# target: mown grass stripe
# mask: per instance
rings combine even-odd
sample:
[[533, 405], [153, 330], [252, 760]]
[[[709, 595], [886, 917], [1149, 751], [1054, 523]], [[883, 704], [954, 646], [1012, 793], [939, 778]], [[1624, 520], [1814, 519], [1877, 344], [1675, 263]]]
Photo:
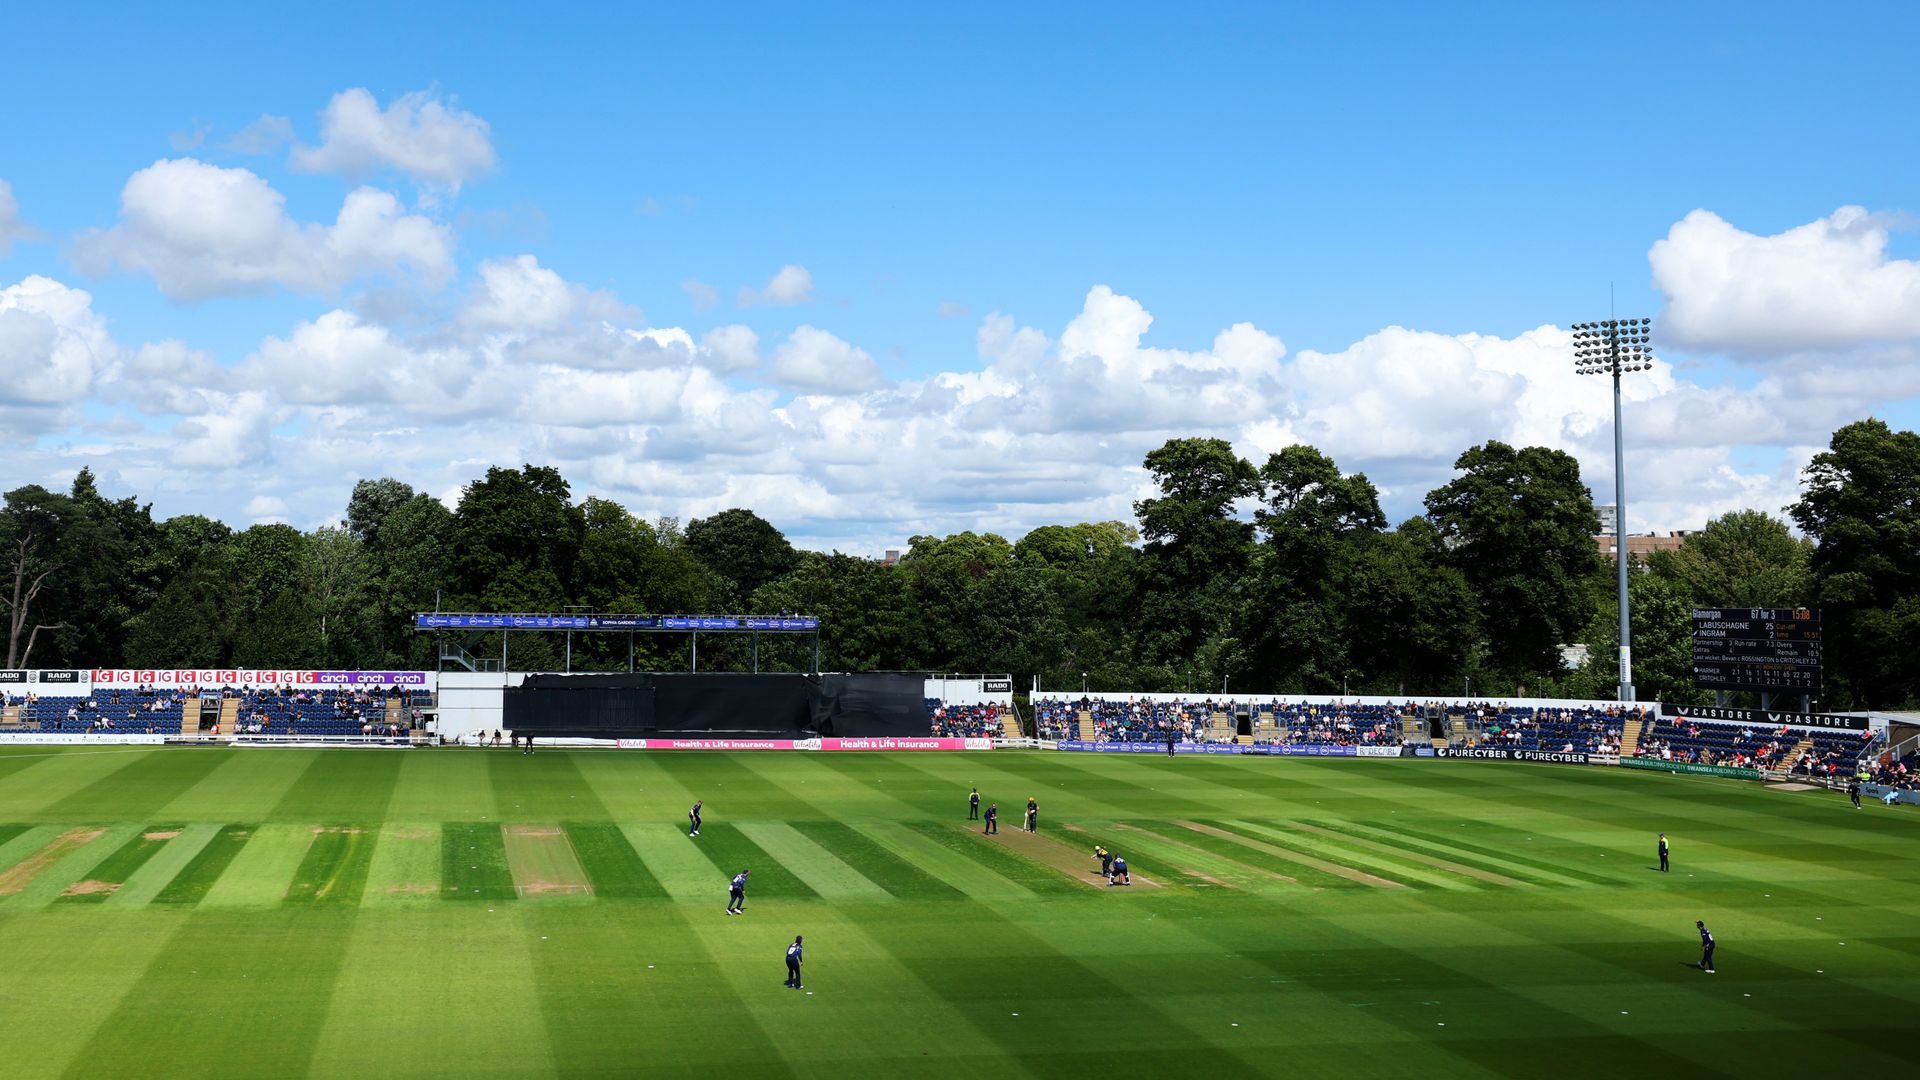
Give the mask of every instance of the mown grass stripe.
[[437, 902], [440, 891], [439, 877], [443, 863], [442, 832], [438, 823], [402, 824], [389, 822], [380, 827], [377, 841], [374, 845], [360, 902], [362, 906], [403, 905]]
[[166, 825], [150, 827], [135, 834], [91, 870], [86, 879], [71, 886], [57, 898], [56, 903], [103, 903], [130, 877], [174, 838], [184, 826]]
[[1338, 824], [1315, 820], [1303, 819], [1295, 824], [1302, 831], [1366, 850], [1381, 852], [1471, 880], [1499, 887], [1514, 887], [1530, 883], [1490, 868], [1432, 853], [1422, 846], [1405, 843], [1393, 838], [1383, 838]]
[[313, 840], [313, 825], [285, 822], [268, 822], [261, 825], [200, 902], [204, 908], [251, 908], [279, 905], [285, 898], [290, 885]]
[[1351, 889], [1365, 887], [1363, 883], [1334, 874], [1308, 863], [1284, 859], [1276, 855], [1200, 831], [1169, 823], [1153, 821], [1127, 823], [1134, 829], [1209, 853], [1235, 864], [1290, 878], [1303, 886], [1316, 889]]
[[1286, 823], [1278, 825], [1262, 822], [1227, 822], [1226, 825], [1243, 825], [1248, 831], [1242, 835], [1256, 836], [1270, 843], [1308, 854], [1342, 865], [1391, 878], [1412, 887], [1457, 890], [1486, 888], [1485, 882], [1437, 869], [1402, 855], [1381, 852], [1313, 833]]
[[442, 852], [441, 895], [443, 899], [462, 901], [496, 901], [517, 899], [517, 894], [508, 864], [502, 835], [498, 823], [446, 823], [442, 830]]
[[115, 852], [128, 840], [140, 832], [140, 825], [123, 823], [101, 830], [87, 828], [81, 841], [63, 849], [59, 856], [46, 865], [9, 899], [8, 904], [15, 907], [33, 907], [52, 903], [69, 887], [87, 878], [90, 872]]
[[[1530, 867], [1579, 882], [1601, 885], [1619, 885], [1624, 883], [1621, 878], [1536, 857], [1516, 854], [1513, 849], [1495, 849], [1442, 834], [1415, 829], [1403, 824], [1372, 821], [1359, 824], [1455, 849]], [[1531, 838], [1515, 830], [1508, 830], [1500, 826], [1476, 822], [1474, 827], [1481, 831], [1496, 831], [1523, 838], [1515, 842], [1528, 842]]]
[[709, 859], [721, 874], [720, 885], [741, 869], [751, 869], [749, 897], [818, 899], [820, 895], [732, 824], [705, 823], [700, 836], [689, 841]]
[[1027, 898], [1034, 895], [1031, 890], [976, 863], [902, 824], [885, 822], [863, 824], [861, 828], [864, 833], [911, 863], [923, 868], [971, 897]]
[[[698, 847], [699, 839], [689, 838], [684, 830], [670, 824], [624, 824], [619, 827], [647, 868], [674, 900], [684, 904], [711, 904], [713, 910], [720, 911], [725, 903], [730, 872], [720, 871]], [[750, 901], [759, 896], [751, 884], [748, 893]]]
[[1330, 823], [1321, 821], [1322, 827], [1368, 837], [1379, 841], [1403, 845], [1410, 850], [1419, 850], [1468, 865], [1476, 865], [1536, 885], [1551, 887], [1578, 887], [1584, 883], [1569, 872], [1560, 872], [1548, 864], [1515, 856], [1497, 854], [1465, 845], [1423, 836], [1387, 823], [1364, 821]]
[[24, 824], [16, 823], [12, 824], [0, 824], [0, 851], [4, 851], [7, 843], [28, 830], [31, 826]]
[[29, 856], [40, 850], [57, 836], [66, 830], [66, 826], [51, 824], [26, 826], [5, 841], [0, 841], [0, 875], [4, 873]]
[[963, 895], [957, 889], [920, 869], [857, 830], [840, 822], [814, 821], [793, 823], [795, 829], [813, 840], [894, 896], [903, 899], [960, 899]]
[[740, 826], [742, 832], [765, 850], [780, 852], [788, 869], [828, 901], [891, 901], [891, 894], [810, 837], [786, 823], [745, 823]]
[[1304, 865], [1348, 883], [1384, 888], [1406, 888], [1406, 883], [1323, 857], [1294, 845], [1283, 843], [1243, 828], [1235, 828], [1233, 823], [1215, 820], [1177, 822], [1178, 827], [1194, 831], [1218, 841], [1240, 847], [1248, 847], [1291, 864]]
[[371, 827], [350, 826], [319, 828], [287, 891], [286, 900], [292, 903], [332, 903], [357, 904], [365, 890], [378, 837], [377, 831]]
[[[1176, 866], [1199, 883], [1198, 887], [1213, 889], [1259, 890], [1297, 888], [1297, 880], [1286, 880], [1286, 875], [1225, 858], [1131, 823], [1116, 823], [1105, 842], [1111, 853], [1128, 861], [1130, 871], [1135, 871], [1136, 882], [1150, 880], [1142, 869], [1150, 864], [1161, 867]], [[1099, 883], [1097, 862], [1089, 856], [1087, 863], [1088, 881]]]
[[219, 831], [153, 899], [153, 903], [193, 905], [202, 900], [248, 842], [259, 826], [251, 824], [229, 824], [221, 827]]
[[135, 872], [128, 876], [105, 902], [108, 907], [116, 908], [146, 905], [190, 863], [220, 831], [219, 823], [194, 823], [183, 828], [179, 836], [167, 842]]
[[567, 822], [562, 824], [591, 883], [597, 898], [650, 899], [667, 898], [668, 892], [647, 868], [618, 826], [610, 822]]
[[1066, 879], [1056, 871], [1028, 859], [1003, 846], [982, 841], [972, 828], [957, 828], [952, 825], [932, 822], [907, 822], [902, 825], [939, 845], [985, 867], [1012, 882], [1034, 893], [1045, 895], [1070, 895], [1083, 893], [1082, 887]]

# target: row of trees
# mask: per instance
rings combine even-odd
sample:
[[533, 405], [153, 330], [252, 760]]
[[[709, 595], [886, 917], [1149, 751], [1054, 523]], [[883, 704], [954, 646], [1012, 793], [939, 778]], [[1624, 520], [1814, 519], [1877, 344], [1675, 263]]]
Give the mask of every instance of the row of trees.
[[[1611, 569], [1594, 547], [1595, 510], [1574, 459], [1559, 451], [1489, 442], [1459, 456], [1454, 479], [1425, 496], [1425, 512], [1390, 528], [1373, 485], [1312, 447], [1292, 446], [1255, 466], [1219, 439], [1174, 439], [1145, 456], [1157, 493], [1135, 505], [1136, 521], [1040, 526], [1015, 542], [991, 533], [914, 537], [900, 564], [795, 549], [772, 524], [742, 508], [691, 521], [642, 520], [605, 498], [578, 499], [555, 468], [494, 469], [465, 488], [455, 509], [392, 478], [357, 483], [341, 523], [305, 532], [280, 524], [238, 530], [192, 514], [159, 521], [133, 499], [107, 500], [84, 469], [65, 493], [28, 485], [8, 493], [0, 513], [0, 611], [5, 613], [7, 666], [431, 666], [433, 642], [412, 631], [411, 613], [421, 610], [816, 613], [826, 620], [821, 662], [830, 670], [990, 670], [1094, 689], [1432, 694], [1611, 696], [1617, 640]], [[1632, 578], [1636, 682], [1644, 695], [1689, 701], [1691, 607], [1819, 605], [1827, 610], [1829, 704], [1901, 705], [1920, 690], [1920, 437], [1869, 420], [1843, 428], [1807, 471], [1804, 495], [1788, 512], [1805, 537], [1763, 511], [1730, 513]], [[624, 667], [629, 641], [617, 635], [576, 635], [575, 667]], [[514, 667], [555, 666], [564, 642], [524, 633], [509, 640]], [[634, 645], [641, 666], [684, 667], [685, 641], [641, 636]], [[702, 669], [745, 666], [746, 641], [703, 640]], [[762, 666], [807, 664], [805, 642], [763, 642]], [[1586, 643], [1592, 660], [1569, 670], [1561, 646]], [[497, 656], [501, 641], [478, 636], [466, 645]]]

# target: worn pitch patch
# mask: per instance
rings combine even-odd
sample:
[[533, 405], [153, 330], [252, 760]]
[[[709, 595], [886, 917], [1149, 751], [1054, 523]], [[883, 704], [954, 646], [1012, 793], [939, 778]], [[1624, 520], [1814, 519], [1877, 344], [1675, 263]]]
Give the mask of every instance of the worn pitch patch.
[[[1097, 867], [1089, 868], [1086, 853], [1069, 847], [1040, 833], [1027, 833], [1022, 828], [978, 837], [985, 842], [996, 842], [1015, 851], [1028, 858], [1090, 887], [1105, 887], [1105, 877], [1097, 872]], [[1161, 884], [1133, 871], [1131, 878], [1135, 886], [1162, 888]]]
[[101, 836], [106, 830], [100, 827], [75, 827], [57, 836], [40, 849], [0, 874], [0, 897], [15, 895], [23, 890], [41, 873], [65, 855]]
[[522, 896], [593, 895], [592, 885], [565, 831], [554, 825], [508, 824], [503, 827], [503, 838], [508, 864], [517, 893]]

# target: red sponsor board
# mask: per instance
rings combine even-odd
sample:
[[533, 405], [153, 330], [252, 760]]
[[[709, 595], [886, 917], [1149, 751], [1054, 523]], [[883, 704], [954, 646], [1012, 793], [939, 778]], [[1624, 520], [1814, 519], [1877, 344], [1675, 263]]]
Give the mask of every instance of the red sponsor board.
[[985, 738], [933, 737], [919, 738], [901, 738], [879, 737], [875, 738], [824, 738], [820, 740], [820, 749], [828, 751], [947, 751], [971, 749], [992, 749], [992, 740]]
[[319, 673], [314, 671], [230, 669], [146, 669], [140, 670], [118, 669], [91, 669], [91, 683], [97, 686], [124, 686], [147, 685], [172, 687], [201, 686], [248, 686], [313, 685], [319, 682]]
[[622, 749], [665, 750], [790, 750], [811, 748], [814, 743], [788, 739], [656, 739], [616, 739], [616, 747]]

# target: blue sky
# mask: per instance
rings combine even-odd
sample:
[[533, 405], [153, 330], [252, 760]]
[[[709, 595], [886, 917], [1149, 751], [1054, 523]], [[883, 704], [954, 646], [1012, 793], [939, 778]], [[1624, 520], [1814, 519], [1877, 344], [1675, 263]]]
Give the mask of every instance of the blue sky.
[[[18, 212], [1, 226], [0, 289], [40, 276], [67, 292], [15, 291], [12, 310], [55, 329], [0, 335], [0, 372], [60, 369], [59, 385], [1, 397], [10, 485], [68, 475], [82, 462], [167, 512], [317, 524], [337, 516], [355, 475], [382, 469], [443, 496], [487, 465], [547, 460], [641, 513], [695, 516], [744, 501], [807, 543], [873, 550], [914, 534], [1126, 515], [1143, 451], [1171, 434], [1221, 434], [1256, 459], [1292, 440], [1311, 441], [1380, 482], [1395, 515], [1412, 512], [1458, 451], [1487, 437], [1549, 442], [1577, 453], [1608, 501], [1604, 389], [1531, 374], [1565, 362], [1564, 326], [1607, 310], [1658, 317], [1667, 367], [1647, 378], [1628, 478], [1647, 477], [1644, 528], [1683, 528], [1741, 504], [1776, 509], [1792, 496], [1794, 470], [1837, 424], [1870, 412], [1912, 426], [1919, 281], [1911, 66], [1920, 10], [1908, 5], [1629, 5], [1565, 12], [1531, 6], [1168, 9], [970, 5], [962, 15], [877, 8], [460, 9], [346, 4], [287, 14], [237, 5], [180, 11], [42, 10], [14, 16], [0, 169]], [[517, 285], [573, 296], [529, 325], [479, 294], [483, 266], [538, 266]], [[363, 185], [385, 199], [390, 244], [321, 235]], [[284, 200], [284, 229], [261, 241], [259, 206], [209, 194], [241, 183]], [[1242, 322], [1275, 340], [1223, 361], [1217, 337]], [[1679, 236], [1663, 273], [1649, 251], [1697, 210], [1714, 218]], [[543, 392], [626, 408], [529, 410]], [[740, 302], [789, 265], [804, 272], [758, 303]], [[717, 350], [707, 334], [745, 326], [755, 342]], [[360, 129], [334, 105], [358, 90]]]

